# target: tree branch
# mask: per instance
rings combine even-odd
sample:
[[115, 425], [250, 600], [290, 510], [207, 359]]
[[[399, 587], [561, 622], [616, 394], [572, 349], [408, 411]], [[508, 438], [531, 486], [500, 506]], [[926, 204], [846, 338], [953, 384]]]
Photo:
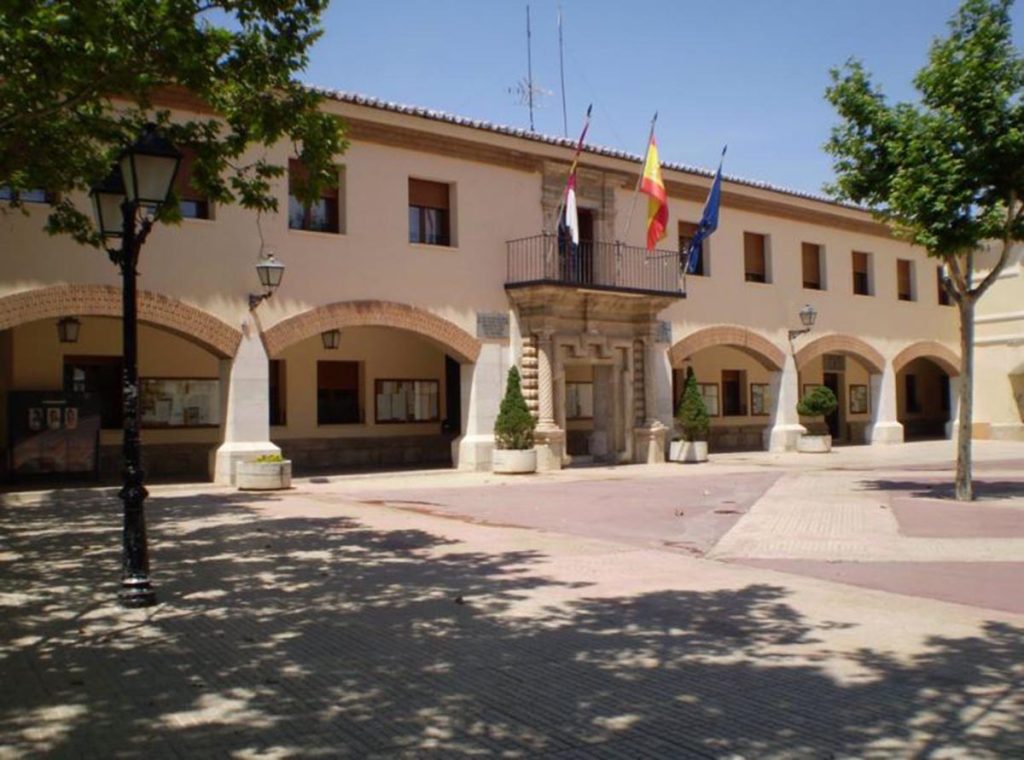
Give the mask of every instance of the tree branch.
[[955, 298], [958, 303], [967, 292], [967, 283], [956, 255], [952, 254], [944, 258], [951, 273], [950, 281], [954, 287], [950, 289], [955, 293]]
[[0, 121], [0, 130], [20, 121], [31, 121], [47, 117], [62, 110], [71, 108], [86, 99], [98, 95], [101, 86], [109, 78], [109, 74], [91, 82], [77, 92], [43, 109], [32, 112], [18, 112]]
[[961, 293], [955, 287], [949, 274], [949, 265], [948, 261], [944, 261], [942, 268], [942, 275], [940, 281], [940, 286], [955, 303], [960, 303], [962, 299]]
[[1007, 210], [1007, 215], [1002, 242], [1002, 249], [999, 259], [979, 285], [970, 292], [972, 296], [979, 297], [994, 283], [1006, 265], [1013, 242], [1013, 229], [1015, 221], [1019, 218], [1024, 207], [1017, 207], [1016, 190], [1011, 190]]

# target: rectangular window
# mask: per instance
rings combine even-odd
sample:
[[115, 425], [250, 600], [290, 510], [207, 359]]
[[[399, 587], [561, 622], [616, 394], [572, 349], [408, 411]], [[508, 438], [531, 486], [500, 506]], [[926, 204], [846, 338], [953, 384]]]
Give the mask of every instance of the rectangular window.
[[770, 388], [769, 384], [761, 383], [750, 383], [750, 412], [752, 416], [768, 416], [770, 412]]
[[[698, 225], [694, 223], [683, 221], [678, 221], [678, 234], [681, 271], [684, 271], [687, 264], [690, 245], [698, 229]], [[705, 270], [705, 252], [707, 241], [702, 241], [702, 243], [699, 250], [694, 270], [688, 274], [699, 276], [704, 276], [707, 274]]]
[[943, 283], [944, 280], [942, 267], [936, 267], [938, 300], [938, 304], [946, 306], [951, 305], [952, 300]]
[[803, 242], [802, 247], [802, 266], [803, 288], [819, 290], [824, 289], [824, 282], [822, 274], [822, 246], [816, 244]]
[[566, 419], [593, 419], [593, 383], [587, 382], [566, 382]]
[[715, 383], [698, 383], [698, 387], [708, 412], [709, 416], [719, 416], [720, 412], [719, 403], [719, 386]]
[[99, 402], [102, 429], [116, 429], [122, 427], [123, 412], [122, 391], [122, 361], [120, 357], [98, 356], [64, 356], [64, 390], [69, 392], [95, 394]]
[[750, 282], [766, 283], [770, 282], [768, 274], [767, 247], [767, 237], [763, 234], [744, 232], [744, 249], [745, 281]]
[[360, 367], [358, 362], [348, 361], [317, 361], [317, 421], [319, 425], [336, 424], [357, 424], [362, 423], [360, 391]]
[[897, 259], [897, 289], [898, 299], [904, 301], [911, 301], [915, 300], [913, 284], [913, 263], [911, 260]]
[[179, 199], [179, 209], [182, 217], [197, 219], [212, 219], [210, 201], [192, 184], [193, 168], [195, 161], [195, 152], [185, 147], [182, 151], [182, 158], [175, 179], [174, 188]]
[[439, 382], [435, 380], [388, 380], [378, 379], [375, 384], [375, 418], [378, 423], [431, 422], [439, 422]]
[[746, 416], [747, 412], [745, 403], [746, 395], [746, 372], [735, 370], [722, 370], [722, 416]]
[[410, 178], [408, 187], [409, 199], [409, 242], [445, 246], [451, 245], [450, 222], [450, 184]]
[[298, 196], [308, 180], [309, 173], [307, 167], [300, 161], [292, 159], [289, 163], [289, 228], [293, 229], [331, 233], [344, 233], [343, 201], [345, 172], [343, 167], [338, 167], [337, 186], [323, 188], [320, 197], [309, 203], [303, 203]]
[[270, 360], [269, 365], [269, 425], [274, 426], [286, 426], [286, 366], [284, 360]]
[[905, 397], [906, 411], [909, 413], [919, 413], [921, 410], [919, 397], [918, 397], [916, 376], [908, 373], [905, 377]]
[[846, 356], [842, 354], [825, 354], [822, 356], [823, 372], [842, 373], [846, 371]]
[[870, 268], [870, 254], [865, 252], [853, 251], [852, 256], [853, 284], [853, 290], [854, 294], [867, 296], [872, 295], [871, 287]]

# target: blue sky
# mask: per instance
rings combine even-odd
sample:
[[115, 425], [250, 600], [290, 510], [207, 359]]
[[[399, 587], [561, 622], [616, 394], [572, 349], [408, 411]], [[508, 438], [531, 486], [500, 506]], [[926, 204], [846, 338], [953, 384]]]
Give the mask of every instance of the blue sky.
[[[569, 135], [577, 136], [588, 102], [595, 106], [588, 142], [642, 154], [653, 112], [659, 111], [657, 134], [662, 161], [713, 167], [724, 142], [729, 144], [725, 173], [816, 193], [831, 176], [830, 160], [822, 149], [835, 116], [823, 98], [830, 68], [853, 56], [860, 57], [891, 98], [912, 99], [912, 76], [924, 63], [930, 41], [943, 33], [958, 3], [954, 0], [592, 0], [533, 0], [530, 4], [534, 83], [552, 92], [535, 111], [536, 131], [561, 136], [563, 129], [557, 46], [557, 13], [562, 8]], [[529, 112], [507, 90], [526, 76], [525, 2], [504, 0], [334, 0], [324, 20], [325, 34], [318, 43], [303, 79], [310, 83], [525, 128], [529, 126]], [[1024, 29], [1024, 5], [1013, 10], [1018, 45]]]

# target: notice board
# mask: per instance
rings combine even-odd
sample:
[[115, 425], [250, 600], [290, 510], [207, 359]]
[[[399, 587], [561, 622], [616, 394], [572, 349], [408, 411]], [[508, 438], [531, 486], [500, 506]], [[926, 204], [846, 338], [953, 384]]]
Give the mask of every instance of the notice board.
[[93, 474], [97, 472], [100, 423], [99, 402], [94, 394], [65, 392], [11, 391], [8, 395], [9, 450], [10, 454], [9, 470], [12, 475], [63, 474]]

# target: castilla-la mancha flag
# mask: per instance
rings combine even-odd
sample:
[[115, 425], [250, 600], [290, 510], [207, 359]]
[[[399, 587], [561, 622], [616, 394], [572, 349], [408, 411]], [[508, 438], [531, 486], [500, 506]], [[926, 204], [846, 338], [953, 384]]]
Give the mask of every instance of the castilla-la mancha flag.
[[656, 142], [652, 131], [647, 152], [640, 189], [648, 198], [647, 231], [646, 247], [649, 250], [653, 250], [658, 242], [666, 237], [668, 222], [668, 210], [666, 189], [662, 178]]

